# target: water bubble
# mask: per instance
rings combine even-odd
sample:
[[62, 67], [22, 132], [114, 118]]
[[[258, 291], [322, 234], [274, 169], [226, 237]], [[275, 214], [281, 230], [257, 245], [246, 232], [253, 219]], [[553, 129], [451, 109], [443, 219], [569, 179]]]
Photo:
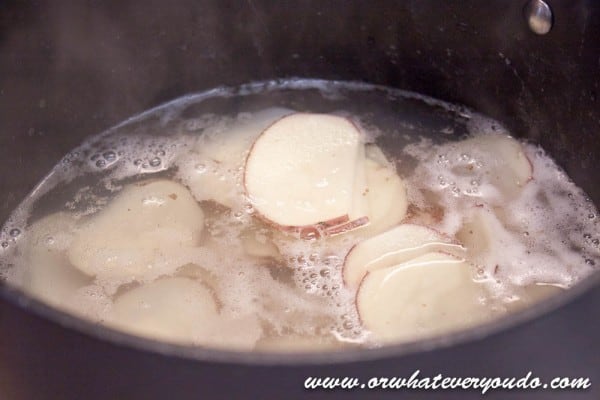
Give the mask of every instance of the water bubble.
[[587, 233], [586, 233], [582, 236], [586, 239], [591, 239], [591, 234]]
[[321, 276], [326, 278], [330, 276], [330, 272], [329, 269], [325, 268], [323, 269], [321, 269], [320, 274]]
[[106, 161], [103, 159], [99, 159], [98, 161], [97, 159], [95, 166], [96, 164], [96, 167], [100, 168], [104, 168], [106, 165]]
[[141, 165], [143, 161], [141, 159], [138, 159], [134, 160], [133, 164], [136, 166], [140, 166]]
[[588, 218], [591, 219], [595, 219], [596, 215], [594, 213], [590, 213], [589, 215], [588, 213]]
[[166, 154], [166, 152], [164, 150], [160, 149], [156, 151], [155, 154], [156, 155], [160, 157], [167, 155]]
[[90, 158], [91, 161], [94, 161], [98, 159], [99, 157], [100, 159], [100, 154], [98, 153], [93, 154]]
[[327, 256], [324, 261], [324, 264], [329, 266], [330, 265], [336, 265], [339, 261], [339, 257], [338, 257], [334, 255], [329, 255], [331, 256]]
[[343, 323], [343, 328], [347, 330], [351, 330], [354, 326], [354, 324], [350, 321], [348, 320]]
[[587, 258], [589, 259], [585, 259], [585, 263], [588, 265], [594, 266], [595, 265], [595, 261], [591, 259]]
[[112, 162], [116, 160], [117, 156], [115, 152], [113, 151], [107, 151], [103, 153], [103, 158], [108, 162]]
[[14, 228], [10, 230], [9, 235], [14, 238], [18, 237], [21, 233], [20, 229], [16, 228]]
[[9, 243], [5, 241], [0, 244], [2, 248], [7, 248], [9, 245]]
[[159, 157], [155, 157], [149, 161], [149, 165], [152, 167], [159, 167], [157, 166], [161, 165], [162, 161]]

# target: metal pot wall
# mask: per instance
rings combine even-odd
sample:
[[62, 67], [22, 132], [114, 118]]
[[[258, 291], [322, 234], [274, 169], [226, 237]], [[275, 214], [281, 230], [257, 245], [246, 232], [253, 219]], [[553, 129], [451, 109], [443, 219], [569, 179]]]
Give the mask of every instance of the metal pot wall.
[[[592, 198], [600, 205], [600, 181], [596, 166], [600, 158], [600, 3], [591, 1], [551, 0], [553, 27], [545, 36], [533, 33], [525, 16], [529, 10], [524, 1], [321, 1], [275, 2], [264, 0], [154, 2], [121, 1], [43, 2], [3, 1], [0, 8], [0, 221], [4, 221], [10, 212], [57, 161], [87, 136], [100, 132], [128, 116], [178, 96], [216, 86], [283, 77], [308, 77], [365, 81], [398, 87], [469, 106], [503, 122], [515, 133], [542, 144]], [[479, 391], [353, 391], [307, 392], [302, 385], [307, 376], [350, 376], [365, 379], [374, 376], [409, 376], [418, 368], [423, 376], [523, 376], [529, 371], [546, 381], [555, 376], [590, 377], [593, 387], [584, 391], [488, 392], [487, 398], [592, 399], [600, 398], [600, 324], [595, 316], [600, 304], [600, 278], [598, 273], [565, 294], [513, 317], [461, 334], [412, 345], [331, 354], [279, 355], [236, 354], [160, 344], [113, 332], [59, 313], [0, 283], [0, 397], [4, 399], [209, 398], [368, 398], [480, 398]]]

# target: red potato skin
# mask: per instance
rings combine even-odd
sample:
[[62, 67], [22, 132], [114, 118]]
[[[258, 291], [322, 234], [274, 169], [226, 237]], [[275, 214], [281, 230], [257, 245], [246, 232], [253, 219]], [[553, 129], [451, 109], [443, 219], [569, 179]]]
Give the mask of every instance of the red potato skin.
[[[349, 221], [349, 216], [345, 215], [311, 225], [303, 226], [287, 226], [281, 225], [271, 220], [259, 212], [255, 212], [252, 214], [268, 225], [280, 231], [298, 235], [302, 240], [312, 240], [327, 236], [331, 236], [347, 232], [358, 228], [369, 223], [368, 217], [363, 217], [353, 221]], [[252, 144], [245, 159], [244, 164], [243, 186], [246, 198], [250, 199], [246, 182], [247, 178], [247, 165], [255, 145], [265, 132], [276, 123], [289, 116], [308, 113], [292, 113], [281, 117], [274, 121], [262, 131]], [[359, 133], [363, 134], [356, 123], [347, 117], [340, 117], [345, 119], [353, 125]]]

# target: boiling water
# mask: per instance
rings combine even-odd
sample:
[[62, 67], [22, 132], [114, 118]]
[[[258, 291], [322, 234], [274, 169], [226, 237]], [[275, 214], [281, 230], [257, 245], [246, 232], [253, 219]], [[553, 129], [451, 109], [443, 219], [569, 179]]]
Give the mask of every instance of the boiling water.
[[[486, 301], [491, 315], [503, 315], [528, 296], [537, 297], [524, 289], [541, 286], [566, 289], [593, 272], [600, 261], [600, 231], [595, 207], [542, 149], [530, 143], [521, 143], [533, 169], [533, 177], [516, 197], [499, 196], [485, 174], [465, 173], [467, 167], [485, 171], [486, 157], [456, 145], [458, 140], [492, 134], [508, 134], [500, 124], [464, 108], [406, 92], [366, 84], [297, 80], [251, 84], [236, 88], [223, 88], [188, 96], [139, 115], [89, 140], [65, 156], [7, 221], [0, 235], [0, 277], [57, 307], [96, 321], [139, 334], [114, 318], [115, 300], [136, 288], [171, 277], [185, 281], [203, 282], [225, 320], [211, 334], [174, 336], [149, 335], [159, 339], [217, 347], [266, 350], [296, 350], [379, 344], [362, 325], [356, 310], [355, 291], [344, 287], [341, 268], [348, 251], [362, 238], [354, 231], [330, 239], [304, 240], [286, 235], [261, 222], [244, 196], [242, 181], [243, 163], [254, 138], [274, 119], [293, 112], [327, 113], [350, 117], [393, 163], [406, 184], [410, 206], [407, 221], [427, 225], [451, 236], [462, 237], [465, 216], [479, 206], [496, 212], [502, 227], [495, 233], [503, 251], [489, 251], [476, 257], [476, 279], [484, 283], [490, 293]], [[67, 254], [83, 224], [109, 205], [113, 197], [129, 184], [159, 179], [173, 180], [190, 188], [204, 215], [204, 229], [196, 244], [157, 256], [142, 275], [87, 275], [71, 265]], [[196, 306], [193, 300], [164, 300], [166, 321], [181, 308]], [[240, 154], [236, 163], [223, 165], [216, 154]], [[186, 322], [191, 332], [206, 330], [206, 321]], [[256, 134], [232, 140], [240, 126], [254, 130]]]

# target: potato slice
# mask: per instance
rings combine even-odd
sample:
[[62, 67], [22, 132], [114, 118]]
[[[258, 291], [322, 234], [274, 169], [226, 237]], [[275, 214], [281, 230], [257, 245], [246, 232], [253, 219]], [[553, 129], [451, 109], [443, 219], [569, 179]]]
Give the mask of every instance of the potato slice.
[[368, 272], [398, 264], [433, 251], [443, 251], [460, 255], [465, 251], [462, 246], [448, 237], [432, 229], [423, 226], [411, 224], [402, 224], [390, 230], [358, 243], [349, 251], [344, 262], [343, 271], [344, 283], [351, 288], [356, 288], [363, 277]]
[[197, 245], [203, 228], [204, 215], [198, 204], [185, 187], [172, 181], [159, 180], [133, 184], [126, 187], [112, 200], [104, 210], [93, 216], [82, 226], [68, 252], [70, 262], [88, 275], [103, 278], [143, 279], [171, 272], [180, 265], [170, 265], [171, 255], [178, 253], [179, 249]]
[[178, 175], [182, 182], [189, 187], [197, 201], [212, 200], [230, 208], [239, 207], [243, 202], [243, 191], [240, 187], [241, 183], [238, 171], [244, 164], [247, 153], [255, 140], [267, 127], [280, 118], [294, 112], [285, 108], [270, 108], [252, 114], [248, 119], [239, 119], [229, 128], [217, 134], [201, 136], [191, 153], [183, 155], [178, 161], [179, 168]]
[[89, 284], [91, 279], [72, 266], [65, 255], [65, 250], [71, 242], [76, 219], [66, 213], [56, 213], [41, 219], [27, 229], [27, 241], [25, 253], [26, 265], [23, 278], [23, 289], [33, 296], [51, 305], [65, 310], [76, 311], [76, 305], [74, 301], [77, 290]]
[[408, 341], [435, 336], [470, 327], [487, 320], [491, 317], [489, 309], [485, 307], [483, 300], [487, 296], [484, 286], [473, 281], [471, 267], [464, 259], [446, 253], [432, 252], [394, 266], [370, 272], [362, 281], [357, 294], [356, 303], [360, 318], [365, 328], [372, 332], [376, 340], [386, 343]]
[[203, 331], [203, 326], [212, 324], [218, 317], [217, 303], [208, 289], [198, 282], [187, 278], [177, 277], [163, 279], [135, 288], [118, 297], [115, 301], [112, 311], [112, 318], [107, 322], [112, 326], [130, 333], [154, 339], [182, 343], [194, 343]]
[[402, 179], [398, 176], [393, 167], [389, 164], [381, 164], [370, 159], [366, 159], [366, 168], [367, 186], [366, 197], [368, 204], [368, 210], [369, 224], [360, 229], [360, 234], [365, 237], [371, 236], [384, 231], [400, 223], [406, 215], [408, 207], [406, 188]]
[[478, 160], [481, 166], [475, 165], [471, 162], [466, 165], [456, 166], [452, 169], [456, 174], [470, 178], [480, 179], [480, 184], [483, 191], [486, 184], [490, 184], [496, 188], [506, 200], [514, 198], [519, 194], [521, 189], [533, 177], [533, 167], [519, 142], [512, 137], [502, 134], [487, 134], [478, 136], [456, 143], [451, 158], [460, 159], [463, 155]]
[[158, 280], [131, 290], [120, 296], [115, 300], [111, 315], [107, 323], [111, 326], [129, 333], [153, 339], [182, 344], [206, 345], [216, 347], [227, 347], [231, 349], [251, 349], [262, 333], [257, 319], [250, 315], [235, 317], [226, 316], [219, 313], [216, 301], [209, 289], [200, 282], [182, 277], [173, 277]]
[[343, 230], [339, 228], [346, 225], [350, 230], [368, 222], [367, 218], [352, 219], [354, 210], [361, 208], [356, 204], [357, 173], [363, 145], [360, 133], [354, 124], [345, 118], [330, 115], [297, 113], [282, 118], [267, 128], [255, 142], [248, 156], [245, 167], [244, 183], [247, 195], [254, 207], [257, 216], [283, 230], [297, 231], [310, 230], [313, 235], [332, 228], [336, 234]]

